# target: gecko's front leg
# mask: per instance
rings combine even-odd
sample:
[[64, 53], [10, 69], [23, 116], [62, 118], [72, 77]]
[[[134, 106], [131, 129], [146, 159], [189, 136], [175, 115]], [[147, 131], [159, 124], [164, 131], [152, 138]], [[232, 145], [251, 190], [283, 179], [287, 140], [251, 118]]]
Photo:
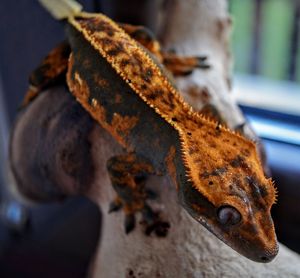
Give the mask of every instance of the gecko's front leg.
[[155, 173], [155, 172], [152, 166], [146, 159], [139, 157], [133, 153], [129, 154], [115, 156], [109, 159], [107, 163], [107, 167], [113, 187], [117, 194], [117, 198], [110, 204], [110, 212], [118, 211], [122, 208], [125, 214], [125, 232], [128, 233], [134, 229], [136, 224], [136, 214], [141, 212], [142, 218], [141, 224], [145, 224], [145, 232], [148, 236], [153, 232], [158, 236], [166, 236], [169, 226], [167, 222], [162, 221], [159, 213], [153, 211], [147, 202], [147, 200], [155, 198], [157, 194], [146, 188], [146, 181], [148, 176]]

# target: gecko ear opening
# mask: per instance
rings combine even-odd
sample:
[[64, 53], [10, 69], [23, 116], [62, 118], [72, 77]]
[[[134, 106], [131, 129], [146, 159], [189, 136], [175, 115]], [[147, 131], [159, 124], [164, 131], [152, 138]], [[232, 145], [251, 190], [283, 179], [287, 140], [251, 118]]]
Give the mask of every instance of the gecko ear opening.
[[241, 221], [242, 217], [240, 213], [237, 209], [233, 207], [228, 205], [224, 205], [224, 206], [219, 207], [217, 211], [217, 216], [218, 220], [222, 225], [227, 226], [232, 226], [237, 224]]

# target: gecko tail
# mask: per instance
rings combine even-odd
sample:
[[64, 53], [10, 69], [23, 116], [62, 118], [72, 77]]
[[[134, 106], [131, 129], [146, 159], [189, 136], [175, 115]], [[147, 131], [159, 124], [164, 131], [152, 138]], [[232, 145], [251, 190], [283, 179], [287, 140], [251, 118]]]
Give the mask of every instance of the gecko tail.
[[60, 20], [65, 19], [78, 14], [82, 11], [82, 6], [77, 1], [73, 0], [39, 0], [40, 3], [55, 19]]

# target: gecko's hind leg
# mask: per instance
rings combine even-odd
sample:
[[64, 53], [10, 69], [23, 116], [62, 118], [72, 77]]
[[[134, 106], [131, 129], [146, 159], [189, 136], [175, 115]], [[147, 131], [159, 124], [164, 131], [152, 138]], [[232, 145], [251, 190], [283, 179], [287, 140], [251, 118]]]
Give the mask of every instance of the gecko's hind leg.
[[162, 58], [160, 45], [152, 31], [145, 27], [144, 26], [119, 23], [120, 27], [128, 34], [134, 39], [138, 42], [154, 55], [161, 62], [162, 62]]
[[162, 52], [160, 45], [154, 34], [147, 28], [143, 26], [138, 26], [127, 24], [120, 23], [119, 25], [123, 28], [125, 32], [142, 45], [155, 56], [157, 60], [161, 63], [175, 76], [184, 76], [190, 74], [193, 70], [197, 68], [204, 69], [208, 69], [211, 67], [207, 62], [207, 56], [179, 56], [174, 53], [170, 52]]
[[107, 162], [107, 167], [112, 184], [117, 194], [117, 198], [111, 203], [109, 210], [110, 212], [122, 209], [125, 214], [125, 232], [128, 233], [134, 229], [136, 224], [136, 214], [141, 212], [142, 218], [141, 223], [146, 225], [145, 233], [148, 235], [153, 232], [158, 236], [166, 235], [169, 225], [165, 222], [161, 221], [159, 213], [153, 211], [147, 202], [147, 200], [153, 199], [156, 195], [150, 190], [146, 189], [145, 185], [148, 175], [154, 174], [154, 170], [151, 164], [144, 159], [136, 156], [135, 154], [127, 154], [113, 157]]
[[68, 60], [71, 50], [69, 44], [65, 41], [58, 45], [44, 58], [40, 64], [31, 74], [29, 78], [29, 88], [25, 96], [21, 107], [28, 105], [41, 91], [55, 84], [65, 82], [65, 74], [67, 70], [68, 64]]

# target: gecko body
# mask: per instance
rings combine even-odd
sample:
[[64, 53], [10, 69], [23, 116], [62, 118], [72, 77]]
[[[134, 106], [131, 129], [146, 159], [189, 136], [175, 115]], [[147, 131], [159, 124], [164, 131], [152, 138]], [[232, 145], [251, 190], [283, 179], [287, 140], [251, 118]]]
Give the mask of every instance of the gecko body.
[[[117, 196], [111, 205], [111, 212], [123, 209], [125, 216], [125, 228], [127, 233], [135, 228], [135, 213], [141, 213], [150, 226], [159, 223], [161, 228], [165, 223], [151, 209], [147, 202], [151, 195], [145, 188], [145, 181], [148, 175], [170, 175], [177, 190], [180, 203], [194, 219], [202, 224], [220, 239], [237, 251], [250, 259], [261, 262], [271, 261], [277, 255], [278, 247], [270, 210], [276, 198], [276, 192], [271, 180], [265, 177], [254, 143], [193, 111], [191, 107], [184, 101], [168, 76], [167, 72], [159, 62], [164, 60], [159, 53], [157, 44], [143, 38], [140, 45], [139, 38], [129, 35], [131, 31], [124, 25], [124, 29], [107, 17], [101, 14], [81, 13], [68, 18], [67, 29], [68, 47], [70, 54], [69, 59], [61, 59], [67, 72], [66, 79], [70, 92], [88, 113], [126, 150], [127, 154], [113, 157], [106, 164]], [[63, 70], [53, 71], [46, 69], [50, 77], [36, 81], [25, 103], [29, 102], [44, 86], [44, 82], [62, 74]], [[200, 60], [190, 58], [183, 68], [194, 68]], [[48, 65], [57, 65], [49, 57]], [[56, 57], [64, 53], [58, 51], [52, 57]]]

